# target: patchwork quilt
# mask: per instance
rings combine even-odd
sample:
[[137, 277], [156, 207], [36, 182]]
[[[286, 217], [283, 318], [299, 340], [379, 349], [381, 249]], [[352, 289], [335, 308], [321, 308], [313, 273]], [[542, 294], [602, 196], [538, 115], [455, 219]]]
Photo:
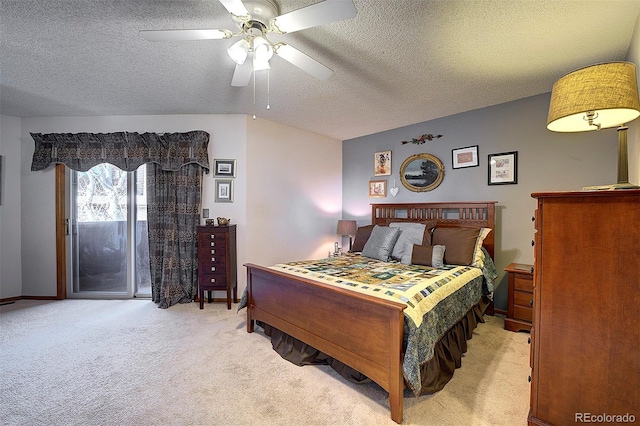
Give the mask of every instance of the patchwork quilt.
[[396, 262], [383, 262], [356, 254], [347, 254], [343, 256], [317, 260], [289, 262], [272, 266], [273, 269], [359, 292], [390, 300], [404, 302], [407, 306], [404, 311], [405, 319], [403, 375], [408, 386], [413, 390], [414, 394], [419, 395], [421, 387], [420, 365], [429, 361], [433, 357], [435, 344], [455, 324], [480, 300], [481, 296], [490, 294], [493, 290], [493, 281], [497, 276], [494, 263], [486, 253], [486, 260], [483, 269], [466, 266], [447, 265], [440, 269], [417, 265], [407, 265]]
[[421, 325], [425, 313], [431, 310], [435, 305], [472, 280], [482, 275], [481, 269], [467, 266], [446, 265], [440, 269], [417, 265], [407, 265], [396, 262], [384, 262], [355, 254], [347, 254], [342, 256], [318, 260], [298, 261], [275, 265], [270, 268], [301, 277], [310, 278], [323, 283], [345, 288], [362, 293], [406, 304], [405, 316], [417, 326]]

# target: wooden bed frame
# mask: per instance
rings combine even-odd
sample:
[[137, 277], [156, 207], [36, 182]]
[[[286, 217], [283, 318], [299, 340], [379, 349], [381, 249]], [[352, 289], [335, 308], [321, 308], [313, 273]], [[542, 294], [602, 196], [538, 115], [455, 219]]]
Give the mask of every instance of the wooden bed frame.
[[[298, 277], [253, 264], [245, 264], [247, 271], [247, 332], [254, 332], [254, 321], [262, 321], [298, 339], [357, 370], [389, 392], [391, 418], [397, 423], [403, 423], [403, 396], [402, 351], [404, 320], [404, 304], [385, 300]], [[495, 201], [487, 202], [451, 202], [396, 204], [372, 204], [372, 224], [386, 225], [390, 222], [406, 221], [417, 222], [435, 221], [437, 226], [458, 227], [484, 227], [495, 229]], [[484, 241], [484, 246], [493, 258], [494, 252], [494, 230]]]

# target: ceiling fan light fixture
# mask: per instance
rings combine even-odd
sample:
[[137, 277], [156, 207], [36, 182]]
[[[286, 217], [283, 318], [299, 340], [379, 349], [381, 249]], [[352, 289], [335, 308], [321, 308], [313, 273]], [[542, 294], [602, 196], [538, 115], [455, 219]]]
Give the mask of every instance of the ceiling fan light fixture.
[[256, 37], [253, 41], [253, 45], [254, 57], [257, 61], [262, 62], [268, 62], [272, 58], [273, 54], [273, 48], [269, 42], [263, 37]]
[[253, 61], [253, 67], [254, 71], [262, 71], [270, 69], [269, 61], [265, 59], [261, 59], [256, 56], [254, 56]]
[[249, 42], [245, 39], [241, 39], [229, 47], [227, 51], [229, 56], [235, 63], [239, 65], [243, 65], [246, 59], [249, 52], [250, 48]]

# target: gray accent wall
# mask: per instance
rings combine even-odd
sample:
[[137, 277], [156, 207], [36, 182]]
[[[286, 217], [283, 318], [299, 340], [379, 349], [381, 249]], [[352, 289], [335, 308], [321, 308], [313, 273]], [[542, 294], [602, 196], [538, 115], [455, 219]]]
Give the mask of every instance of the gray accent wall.
[[[371, 219], [370, 203], [455, 201], [497, 201], [495, 239], [495, 263], [501, 274], [495, 296], [496, 308], [507, 309], [507, 283], [503, 268], [512, 262], [533, 263], [533, 246], [534, 225], [531, 220], [537, 203], [531, 196], [532, 192], [578, 190], [585, 186], [615, 183], [617, 178], [617, 129], [606, 129], [598, 132], [576, 133], [554, 133], [545, 129], [550, 93], [536, 96], [349, 140], [343, 141], [343, 219], [357, 219], [358, 226], [369, 224]], [[407, 157], [419, 153], [429, 153], [438, 157], [444, 164], [445, 174], [443, 182], [431, 192], [412, 192], [402, 186], [399, 175], [400, 166]], [[392, 150], [392, 175], [384, 177], [391, 188], [395, 179], [400, 190], [395, 198], [388, 194], [386, 198], [368, 198], [368, 180], [382, 178], [373, 176], [374, 153], [387, 150]], [[518, 169], [517, 184], [488, 186], [488, 154], [518, 151]], [[479, 150], [479, 167], [452, 169], [452, 149], [477, 145]], [[400, 143], [423, 134], [444, 135], [421, 145]], [[638, 135], [637, 122], [631, 124], [630, 134]]]

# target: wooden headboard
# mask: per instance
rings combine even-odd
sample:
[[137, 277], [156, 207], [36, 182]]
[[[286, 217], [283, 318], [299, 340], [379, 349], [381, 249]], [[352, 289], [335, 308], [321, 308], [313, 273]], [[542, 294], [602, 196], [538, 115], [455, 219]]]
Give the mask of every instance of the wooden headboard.
[[495, 212], [496, 201], [472, 201], [468, 202], [450, 202], [416, 203], [372, 204], [372, 225], [387, 225], [391, 222], [419, 222], [436, 221], [436, 226], [445, 227], [468, 227], [489, 228], [493, 230], [485, 239], [483, 245], [492, 258], [494, 258]]

